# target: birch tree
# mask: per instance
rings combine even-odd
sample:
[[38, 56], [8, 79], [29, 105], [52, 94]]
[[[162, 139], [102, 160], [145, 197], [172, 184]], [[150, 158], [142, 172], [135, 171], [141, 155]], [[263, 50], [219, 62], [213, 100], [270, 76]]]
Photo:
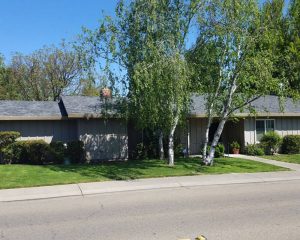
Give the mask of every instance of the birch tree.
[[[272, 52], [271, 46], [272, 42], [272, 35], [267, 26], [263, 25], [261, 18], [261, 13], [255, 0], [213, 0], [207, 2], [205, 14], [198, 21], [200, 33], [197, 44], [190, 55], [194, 55], [194, 65], [197, 73], [197, 66], [199, 66], [198, 71], [200, 85], [202, 85], [201, 91], [206, 93], [206, 105], [208, 121], [206, 128], [206, 137], [204, 149], [203, 160], [206, 165], [213, 165], [214, 153], [227, 120], [234, 115], [237, 111], [241, 111], [256, 99], [264, 95], [272, 93], [281, 94], [282, 79], [277, 78], [272, 75], [273, 71]], [[214, 118], [218, 119], [219, 123], [211, 144], [210, 151], [206, 155], [206, 149], [208, 141], [208, 134], [211, 123]]]
[[201, 5], [199, 0], [134, 0], [127, 4], [123, 1], [119, 1], [116, 10], [116, 17], [106, 17], [98, 29], [94, 31], [86, 29], [83, 35], [79, 50], [86, 56], [87, 64], [100, 64], [100, 69], [113, 76], [111, 88], [124, 86], [120, 93], [128, 97], [131, 115], [137, 122], [138, 126], [159, 130], [159, 139], [161, 156], [163, 155], [162, 146], [162, 134], [168, 135], [169, 144], [168, 157], [169, 165], [174, 165], [174, 132], [188, 104], [189, 94], [188, 74], [185, 53], [191, 24]]

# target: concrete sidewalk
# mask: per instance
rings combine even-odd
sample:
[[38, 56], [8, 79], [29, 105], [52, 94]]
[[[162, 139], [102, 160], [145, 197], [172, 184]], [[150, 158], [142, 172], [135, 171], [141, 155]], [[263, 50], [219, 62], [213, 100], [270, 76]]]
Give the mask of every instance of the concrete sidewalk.
[[229, 157], [236, 158], [251, 160], [260, 162], [273, 165], [282, 167], [292, 169], [290, 170], [300, 171], [300, 164], [297, 164], [284, 162], [273, 160], [271, 160], [254, 156], [251, 156], [239, 154], [229, 154]]
[[171, 188], [192, 187], [215, 185], [234, 184], [257, 183], [283, 181], [300, 180], [300, 171], [284, 171], [280, 172], [250, 173], [238, 173], [214, 175], [205, 175], [191, 176], [173, 177], [161, 178], [143, 179], [128, 181], [114, 181], [102, 182], [86, 183], [63, 185], [41, 187], [27, 188], [0, 190], [0, 202], [18, 201], [27, 200], [42, 199], [73, 196], [85, 196], [95, 194], [101, 194], [118, 192], [131, 191], [161, 189]]

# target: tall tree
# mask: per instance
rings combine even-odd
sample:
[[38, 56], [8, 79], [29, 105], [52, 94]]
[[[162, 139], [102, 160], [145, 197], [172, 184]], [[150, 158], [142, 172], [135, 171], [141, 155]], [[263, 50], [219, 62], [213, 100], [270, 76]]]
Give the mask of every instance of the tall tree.
[[4, 59], [0, 54], [0, 99], [3, 100], [21, 99], [21, 96], [18, 90], [17, 86], [12, 77], [12, 73], [11, 68], [5, 65], [4, 60]]
[[286, 39], [286, 51], [284, 52], [285, 56], [285, 74], [290, 84], [292, 89], [297, 90], [292, 94], [300, 96], [300, 91], [300, 0], [291, 0], [289, 9], [287, 17], [287, 22], [288, 28]]
[[15, 84], [19, 92], [21, 92], [22, 98], [28, 100], [57, 100], [61, 94], [73, 94], [79, 91], [81, 82], [83, 76], [83, 69], [80, 56], [63, 42], [60, 47], [50, 46], [52, 47], [45, 47], [28, 55], [17, 53], [13, 55], [9, 68], [11, 69], [11, 79]]
[[274, 93], [281, 94], [282, 80], [273, 76], [273, 67], [271, 41], [272, 37], [272, 33], [263, 23], [259, 9], [255, 0], [213, 0], [207, 2], [205, 13], [199, 19], [199, 30], [200, 35], [198, 39], [197, 44], [191, 54], [194, 61], [195, 71], [198, 71], [200, 86], [206, 86], [199, 89], [206, 93], [206, 105], [208, 120], [204, 152], [205, 154], [208, 141], [208, 133], [213, 118], [218, 118], [219, 122], [217, 129], [214, 135], [210, 150], [208, 155], [203, 154], [205, 164], [212, 165], [214, 157], [215, 149], [218, 143], [226, 122], [237, 111], [242, 109], [259, 97], [267, 94]]
[[120, 0], [117, 5], [115, 18], [107, 17], [96, 31], [85, 30], [82, 47], [78, 48], [82, 55], [87, 57], [87, 64], [93, 64], [97, 62], [101, 65], [100, 69], [107, 71], [109, 76], [114, 76], [116, 65], [120, 68], [119, 72], [124, 73], [122, 77], [112, 77], [111, 87], [118, 86], [127, 86], [123, 94], [127, 94], [132, 115], [137, 121], [139, 126], [159, 130], [160, 142], [161, 143], [163, 133], [168, 136], [169, 144], [169, 166], [174, 164], [173, 138], [175, 129], [187, 106], [189, 97], [188, 84], [189, 79], [185, 55], [190, 26], [200, 6], [200, 1], [194, 0], [166, 0], [162, 1], [156, 0], [149, 1], [145, 0], [138, 0], [132, 1], [128, 4]]

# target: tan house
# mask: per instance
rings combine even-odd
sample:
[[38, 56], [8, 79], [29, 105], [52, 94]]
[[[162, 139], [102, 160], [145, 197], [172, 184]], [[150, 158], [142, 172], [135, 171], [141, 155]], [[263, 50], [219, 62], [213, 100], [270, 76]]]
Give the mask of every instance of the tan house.
[[60, 102], [48, 101], [0, 101], [0, 131], [17, 131], [21, 133], [21, 140], [25, 140], [42, 139], [49, 143], [52, 141], [60, 141], [67, 142], [81, 139], [84, 143], [86, 154], [88, 160], [99, 160], [128, 159], [128, 147], [127, 124], [125, 120], [116, 117], [104, 118], [102, 111], [103, 104], [99, 97], [67, 96], [61, 98]]
[[[238, 118], [233, 121], [228, 121], [221, 136], [220, 142], [224, 144], [226, 149], [228, 149], [231, 142], [238, 141], [243, 146], [250, 144], [258, 143], [263, 134], [268, 131], [275, 131], [281, 135], [282, 137], [286, 135], [300, 135], [300, 102], [288, 98], [283, 102], [283, 106], [281, 107], [278, 97], [274, 96], [266, 96], [258, 99], [251, 103], [251, 107], [257, 112], [255, 114], [251, 114], [247, 111], [243, 112], [236, 112], [235, 115]], [[204, 96], [194, 96], [190, 114], [187, 122], [188, 130], [181, 134], [181, 142], [186, 144], [187, 149], [189, 150], [190, 154], [198, 154], [204, 141], [205, 128], [207, 123], [207, 120], [205, 112], [205, 101]], [[217, 122], [210, 127], [210, 140], [212, 140], [214, 132], [217, 126]]]
[[[49, 101], [0, 101], [0, 131], [19, 131], [22, 135], [21, 140], [28, 139], [42, 139], [47, 142], [56, 141], [61, 141], [66, 142], [76, 140], [83, 140], [86, 151], [88, 160], [102, 160], [127, 159], [129, 148], [133, 149], [137, 141], [136, 135], [132, 126], [128, 125], [125, 120], [110, 112], [109, 117], [103, 116], [103, 111], [106, 106], [98, 97], [72, 96], [66, 96], [61, 98], [59, 102]], [[256, 110], [256, 116], [251, 116], [248, 112], [236, 113], [237, 121], [230, 121], [226, 124], [221, 139], [227, 149], [231, 141], [238, 141], [242, 146], [259, 142], [262, 135], [267, 131], [273, 130], [277, 132], [282, 136], [290, 134], [300, 135], [300, 102], [294, 102], [290, 99], [286, 100], [283, 113], [281, 110], [278, 98], [274, 96], [266, 96], [255, 101], [251, 104]], [[203, 96], [193, 96], [190, 114], [187, 119], [187, 130], [179, 132], [182, 144], [189, 150], [190, 154], [199, 154], [203, 142], [206, 123], [205, 107], [204, 104], [205, 100]], [[214, 123], [210, 130], [210, 139], [212, 139], [217, 123]]]

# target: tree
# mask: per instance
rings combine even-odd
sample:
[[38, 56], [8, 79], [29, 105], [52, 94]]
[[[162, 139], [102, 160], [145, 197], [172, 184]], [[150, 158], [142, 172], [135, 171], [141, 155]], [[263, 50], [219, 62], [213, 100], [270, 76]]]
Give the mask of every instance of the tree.
[[21, 97], [16, 86], [16, 84], [13, 80], [12, 76], [12, 72], [10, 68], [4, 64], [4, 59], [0, 54], [0, 99], [3, 100], [20, 99]]
[[[160, 132], [159, 142], [161, 146], [163, 133], [168, 135], [169, 145], [169, 165], [174, 165], [174, 157], [173, 144], [174, 132], [180, 119], [184, 114], [188, 104], [189, 94], [188, 73], [185, 55], [188, 34], [190, 30], [190, 25], [200, 7], [200, 1], [194, 0], [166, 0], [162, 1], [156, 0], [151, 1], [143, 0], [133, 1], [126, 5], [124, 1], [120, 0], [117, 5], [115, 18], [107, 17], [96, 31], [86, 30], [78, 48], [81, 54], [86, 56], [86, 62], [88, 66], [99, 63], [100, 69], [107, 73], [111, 80], [110, 88], [125, 86], [123, 95], [127, 95], [131, 114], [135, 119], [140, 128], [146, 127]], [[123, 75], [116, 77], [115, 75], [117, 66]]]
[[60, 47], [50, 46], [52, 47], [45, 47], [36, 51], [29, 55], [25, 55], [18, 53], [14, 54], [9, 67], [11, 70], [11, 79], [16, 85], [18, 91], [22, 93], [22, 99], [29, 100], [57, 100], [61, 94], [72, 94], [79, 91], [81, 82], [83, 76], [83, 69], [79, 55], [64, 43], [62, 43]]
[[272, 60], [272, 32], [263, 23], [259, 9], [255, 0], [244, 0], [240, 1], [234, 0], [215, 0], [207, 2], [205, 13], [200, 17], [198, 22], [200, 35], [198, 38], [196, 46], [191, 53], [195, 71], [199, 76], [197, 86], [202, 86], [198, 90], [206, 93], [206, 106], [208, 119], [204, 152], [205, 154], [208, 141], [208, 132], [213, 119], [218, 118], [219, 122], [218, 127], [214, 135], [210, 150], [208, 155], [203, 154], [204, 162], [207, 165], [212, 165], [214, 157], [215, 149], [218, 143], [226, 122], [237, 111], [241, 111], [253, 101], [259, 97], [271, 93], [282, 94], [282, 80], [273, 76], [274, 64]]
[[286, 48], [284, 53], [285, 57], [285, 69], [285, 74], [290, 84], [291, 88], [295, 90], [292, 94], [299, 97], [300, 91], [300, 0], [291, 0], [289, 10], [287, 17], [288, 29], [286, 36]]

